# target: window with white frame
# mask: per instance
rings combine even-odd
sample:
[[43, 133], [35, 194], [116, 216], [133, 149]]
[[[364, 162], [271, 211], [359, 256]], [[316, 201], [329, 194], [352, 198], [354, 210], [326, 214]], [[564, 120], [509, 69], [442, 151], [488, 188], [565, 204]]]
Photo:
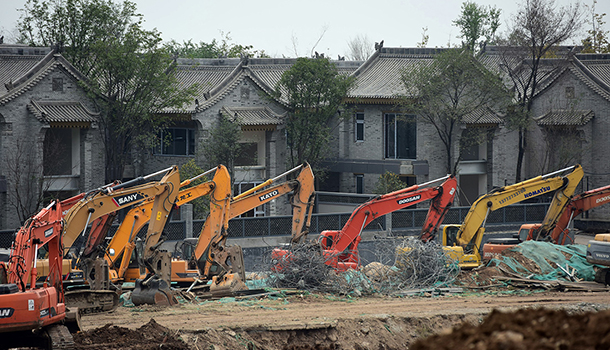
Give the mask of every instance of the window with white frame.
[[[239, 183], [235, 183], [233, 187], [233, 191], [234, 197], [245, 192], [262, 183], [263, 182], [241, 182]], [[265, 216], [265, 208], [266, 204], [263, 204], [245, 213], [240, 215], [240, 217], [261, 217]]]
[[384, 148], [385, 158], [396, 159], [416, 159], [416, 121], [414, 115], [405, 115], [393, 113], [386, 113], [384, 116]]
[[355, 133], [355, 140], [356, 142], [360, 141], [364, 141], [364, 113], [355, 113], [355, 125], [354, 129]]
[[155, 149], [155, 154], [170, 155], [195, 155], [195, 130], [188, 128], [168, 128], [163, 130], [159, 133], [160, 141], [159, 145]]

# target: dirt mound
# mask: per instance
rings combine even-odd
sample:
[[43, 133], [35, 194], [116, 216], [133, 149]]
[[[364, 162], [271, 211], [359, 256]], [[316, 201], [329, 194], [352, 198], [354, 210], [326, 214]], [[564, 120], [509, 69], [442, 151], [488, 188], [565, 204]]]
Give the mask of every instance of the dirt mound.
[[492, 349], [520, 350], [531, 349], [556, 349], [567, 350], [590, 349], [610, 349], [610, 310], [590, 313], [570, 314], [563, 310], [535, 309], [522, 309], [517, 311], [507, 313], [494, 310], [478, 327], [468, 322], [455, 328], [448, 333], [417, 340], [410, 348], [414, 350], [439, 349], [475, 349], [479, 350]]
[[102, 327], [74, 335], [75, 345], [75, 349], [130, 349], [134, 350], [163, 349], [181, 350], [190, 348], [181, 340], [176, 337], [176, 332], [170, 330], [160, 325], [152, 318], [149, 322], [136, 330], [131, 330], [126, 328], [114, 326], [108, 324]]
[[471, 315], [445, 315], [441, 316], [408, 318], [388, 316], [376, 318], [347, 320], [340, 320], [319, 324], [302, 325], [301, 327], [275, 327], [271, 328], [261, 327], [246, 329], [226, 329], [208, 328], [195, 334], [184, 334], [183, 337], [193, 349], [247, 349], [270, 350], [323, 350], [346, 349], [369, 350], [374, 349], [397, 350], [407, 349], [414, 340], [435, 333], [459, 323], [466, 322], [476, 323], [479, 317]]

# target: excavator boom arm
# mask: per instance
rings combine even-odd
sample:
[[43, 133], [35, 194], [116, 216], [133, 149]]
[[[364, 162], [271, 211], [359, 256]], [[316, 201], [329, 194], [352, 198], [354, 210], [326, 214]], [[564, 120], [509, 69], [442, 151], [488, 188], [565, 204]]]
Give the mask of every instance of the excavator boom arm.
[[[359, 206], [352, 214], [343, 228], [338, 234], [329, 249], [338, 252], [342, 252], [350, 246], [360, 235], [362, 230], [371, 222], [377, 218], [392, 212], [409, 207], [422, 202], [436, 198], [441, 194], [445, 192], [446, 196], [444, 201], [451, 203], [456, 191], [457, 183], [454, 177], [446, 177], [429, 182], [430, 183], [437, 182], [444, 179], [446, 181], [438, 187], [425, 187], [428, 184], [416, 185], [387, 194], [378, 197]], [[441, 221], [445, 214], [440, 214], [433, 219], [428, 212], [429, 219], [433, 221]], [[437, 227], [439, 223], [429, 223]]]
[[571, 200], [577, 187], [584, 175], [583, 167], [577, 167], [573, 172], [565, 176], [566, 181], [563, 187], [556, 190], [550, 205], [538, 231], [536, 240], [543, 240], [551, 234], [561, 217], [566, 211], [567, 207]]
[[[119, 266], [119, 277], [122, 277], [127, 268], [130, 256], [133, 251], [135, 237], [141, 229], [151, 218], [150, 214], [153, 206], [153, 199], [136, 206], [129, 211], [112, 238], [106, 250], [113, 251], [113, 255], [107, 254], [105, 257], [110, 266]], [[179, 191], [175, 205], [180, 206], [210, 193], [214, 187], [213, 181], [209, 181]], [[123, 256], [122, 262], [117, 261]]]
[[558, 220], [551, 234], [551, 239], [555, 242], [557, 242], [562, 233], [567, 229], [573, 219], [577, 216], [591, 209], [610, 203], [610, 185], [587, 191], [573, 197], [569, 202], [566, 209]]
[[172, 167], [167, 175], [160, 181], [132, 187], [126, 187], [122, 184], [104, 189], [95, 191], [87, 195], [79, 202], [72, 207], [65, 216], [66, 225], [64, 227], [63, 237], [65, 249], [69, 249], [80, 234], [86, 233], [85, 229], [89, 223], [96, 219], [119, 210], [142, 202], [168, 190], [168, 186], [173, 188], [173, 185], [167, 183], [168, 178], [172, 177], [178, 171], [177, 167]]
[[471, 207], [458, 231], [456, 238], [458, 245], [463, 246], [468, 245], [477, 234], [485, 222], [489, 213], [512, 204], [521, 202], [527, 199], [536, 197], [546, 193], [550, 193], [565, 186], [568, 181], [565, 176], [556, 175], [571, 169], [575, 172], [583, 171], [579, 164], [562, 170], [545, 175], [539, 176], [513, 185], [505, 186], [480, 197]]

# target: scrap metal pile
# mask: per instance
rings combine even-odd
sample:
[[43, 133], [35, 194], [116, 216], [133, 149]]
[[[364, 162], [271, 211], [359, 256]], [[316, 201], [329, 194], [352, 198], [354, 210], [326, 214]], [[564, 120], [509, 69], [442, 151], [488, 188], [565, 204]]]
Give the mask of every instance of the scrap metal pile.
[[447, 258], [441, 246], [432, 242], [425, 243], [412, 237], [405, 239], [386, 239], [377, 241], [375, 249], [377, 262], [370, 263], [359, 270], [350, 269], [344, 272], [338, 272], [326, 263], [329, 257], [324, 257], [320, 252], [319, 245], [310, 243], [297, 245], [292, 248], [285, 259], [271, 261], [268, 284], [276, 288], [295, 288], [308, 291], [332, 293], [347, 295], [356, 295], [377, 293], [385, 295], [392, 295], [408, 289], [438, 287], [450, 285], [455, 279], [459, 271], [459, 265]]

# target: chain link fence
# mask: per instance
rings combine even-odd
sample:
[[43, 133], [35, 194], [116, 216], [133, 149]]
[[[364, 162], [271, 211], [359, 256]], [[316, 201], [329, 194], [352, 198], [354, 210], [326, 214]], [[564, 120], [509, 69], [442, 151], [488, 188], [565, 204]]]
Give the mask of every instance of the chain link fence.
[[[242, 238], [267, 236], [290, 235], [292, 226], [292, 216], [273, 216], [271, 217], [236, 218], [229, 221], [228, 238]], [[491, 212], [487, 220], [487, 224], [528, 223], [542, 222], [548, 208], [549, 203], [534, 203], [532, 204], [517, 204]], [[391, 219], [392, 230], [411, 229], [421, 228], [424, 223], [428, 209], [406, 209], [389, 214]], [[310, 233], [319, 233], [325, 230], [340, 230], [350, 218], [351, 213], [335, 213], [333, 214], [313, 214], [311, 221]], [[167, 224], [164, 231], [167, 240], [181, 240], [186, 238], [186, 223], [182, 221], [172, 221]], [[452, 207], [447, 213], [444, 220], [444, 224], [459, 224], [465, 219], [470, 207]], [[0, 231], [0, 248], [10, 248], [14, 238], [15, 229]], [[372, 221], [364, 230], [382, 231], [387, 229], [385, 216], [381, 216]], [[193, 236], [198, 237], [203, 227], [205, 220], [193, 220]], [[108, 236], [112, 237], [119, 225], [113, 225], [109, 231]], [[146, 224], [137, 235], [143, 238], [148, 226]]]

